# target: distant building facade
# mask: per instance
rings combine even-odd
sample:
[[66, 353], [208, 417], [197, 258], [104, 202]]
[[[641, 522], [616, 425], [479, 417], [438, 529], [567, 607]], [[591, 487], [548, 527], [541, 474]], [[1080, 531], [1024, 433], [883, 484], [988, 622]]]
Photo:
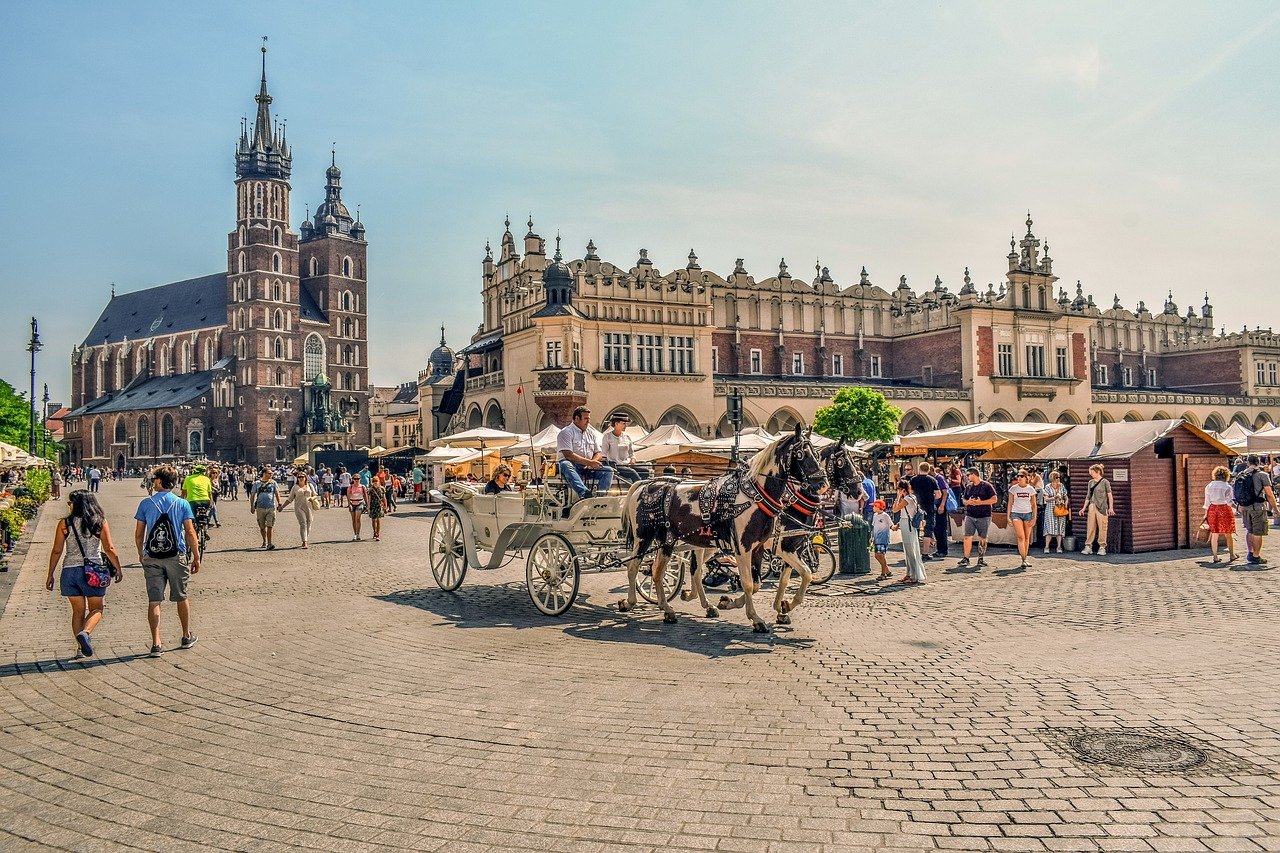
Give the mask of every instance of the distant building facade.
[[[565, 262], [558, 247], [551, 260], [530, 218], [520, 253], [508, 222], [496, 257], [487, 245], [481, 277], [482, 323], [470, 343], [459, 351], [461, 374], [446, 383], [455, 395], [445, 404], [437, 434], [483, 425], [527, 432], [565, 423], [575, 405], [591, 406], [596, 422], [618, 409], [646, 428], [673, 423], [707, 436], [728, 434], [724, 400], [731, 386], [745, 391], [747, 422], [776, 431], [807, 421], [844, 385], [865, 385], [881, 391], [903, 411], [902, 433], [987, 421], [1081, 422], [1097, 415], [1106, 421], [1184, 417], [1198, 426], [1219, 431], [1235, 420], [1253, 428], [1274, 424], [1280, 407], [1280, 336], [1268, 331], [1215, 332], [1211, 303], [1181, 313], [1171, 294], [1158, 314], [1145, 308], [1099, 307], [1077, 281], [1073, 294], [1060, 287], [1048, 246], [1035, 236], [1030, 215], [1023, 238], [1011, 238], [1004, 282], [981, 289], [966, 270], [957, 293], [938, 279], [918, 292], [902, 276], [893, 287], [882, 287], [863, 269], [855, 281], [841, 286], [819, 265], [811, 282], [792, 275], [783, 260], [776, 274], [760, 280], [748, 273], [741, 258], [727, 277], [702, 269], [691, 250], [685, 266], [662, 274], [643, 249], [628, 268], [602, 260], [592, 242], [581, 259]], [[447, 394], [433, 396], [437, 411]], [[429, 401], [420, 392], [425, 420]]]
[[318, 446], [353, 447], [369, 443], [367, 343], [367, 245], [364, 225], [352, 217], [341, 196], [341, 173], [334, 161], [325, 174], [325, 199], [296, 233], [291, 226], [291, 150], [283, 127], [271, 118], [264, 50], [255, 121], [243, 124], [235, 153], [236, 221], [227, 239], [227, 271], [113, 296], [82, 343], [72, 351], [72, 410], [64, 418], [69, 461], [123, 468], [201, 456], [255, 464], [283, 462]]

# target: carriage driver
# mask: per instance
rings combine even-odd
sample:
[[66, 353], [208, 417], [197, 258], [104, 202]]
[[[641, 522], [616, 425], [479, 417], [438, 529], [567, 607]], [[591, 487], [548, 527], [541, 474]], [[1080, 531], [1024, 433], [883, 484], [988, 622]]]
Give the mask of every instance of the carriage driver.
[[572, 413], [572, 423], [562, 429], [557, 438], [557, 447], [560, 458], [557, 465], [557, 472], [580, 498], [588, 497], [589, 491], [584, 479], [595, 480], [598, 492], [606, 492], [611, 485], [614, 471], [604, 465], [604, 457], [595, 433], [589, 430], [590, 410], [584, 406], [577, 406]]

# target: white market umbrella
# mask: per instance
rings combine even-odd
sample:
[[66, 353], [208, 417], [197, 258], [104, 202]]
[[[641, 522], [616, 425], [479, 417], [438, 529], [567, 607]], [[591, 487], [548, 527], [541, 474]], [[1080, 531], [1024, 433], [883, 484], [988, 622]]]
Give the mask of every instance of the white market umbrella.
[[485, 427], [479, 427], [439, 438], [431, 442], [432, 447], [443, 445], [457, 447], [502, 448], [527, 440], [528, 436], [524, 434], [508, 432]]
[[546, 452], [555, 450], [560, 429], [554, 425], [548, 425], [546, 428], [524, 440], [504, 448], [501, 455], [505, 458], [513, 458], [520, 455], [531, 455], [536, 452]]

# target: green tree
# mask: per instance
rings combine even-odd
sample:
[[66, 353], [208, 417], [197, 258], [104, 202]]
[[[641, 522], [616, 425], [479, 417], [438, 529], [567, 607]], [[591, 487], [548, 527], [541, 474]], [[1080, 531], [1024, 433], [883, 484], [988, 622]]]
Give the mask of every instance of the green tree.
[[[17, 392], [15, 388], [0, 378], [0, 440], [26, 450], [28, 442], [30, 423], [30, 409], [25, 394]], [[61, 446], [50, 442], [46, 451], [47, 458], [56, 459]], [[40, 439], [43, 423], [37, 420], [37, 430], [36, 455], [38, 455], [43, 443]]]
[[830, 405], [819, 408], [816, 413], [813, 424], [814, 431], [829, 438], [851, 441], [862, 439], [884, 442], [892, 440], [897, 433], [897, 425], [903, 414], [902, 410], [890, 404], [882, 393], [865, 387], [846, 387], [837, 392]]

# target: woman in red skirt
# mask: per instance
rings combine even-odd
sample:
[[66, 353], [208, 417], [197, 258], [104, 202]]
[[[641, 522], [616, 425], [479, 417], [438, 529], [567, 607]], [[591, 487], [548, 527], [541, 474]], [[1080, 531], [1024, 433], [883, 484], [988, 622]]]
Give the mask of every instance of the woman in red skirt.
[[1220, 536], [1225, 538], [1229, 551], [1229, 563], [1237, 558], [1234, 548], [1235, 518], [1233, 489], [1229, 481], [1229, 470], [1224, 466], [1219, 466], [1213, 470], [1213, 480], [1205, 486], [1205, 519], [1209, 532], [1209, 539], [1213, 562], [1218, 564], [1218, 541]]

